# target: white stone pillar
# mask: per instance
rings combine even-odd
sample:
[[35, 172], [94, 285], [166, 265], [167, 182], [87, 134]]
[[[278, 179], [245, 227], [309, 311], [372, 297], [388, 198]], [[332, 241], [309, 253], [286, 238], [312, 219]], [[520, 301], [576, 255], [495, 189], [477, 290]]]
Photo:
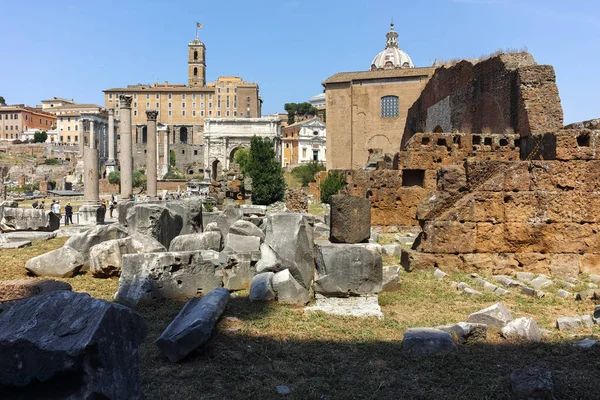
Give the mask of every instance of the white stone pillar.
[[121, 108], [120, 130], [121, 144], [120, 154], [121, 182], [121, 196], [122, 200], [128, 200], [132, 198], [133, 190], [133, 167], [132, 144], [131, 106], [132, 97], [128, 95], [120, 95], [119, 99]]
[[79, 122], [79, 147], [80, 157], [83, 157], [84, 141], [84, 119], [80, 117]]
[[108, 109], [108, 158], [106, 163], [107, 169], [107, 173], [113, 172], [117, 169], [116, 155], [116, 138], [114, 122], [114, 109]]
[[90, 134], [88, 146], [95, 149], [96, 147], [95, 141], [96, 137], [95, 132], [95, 127], [94, 120], [90, 119], [89, 124], [89, 130]]
[[146, 110], [147, 122], [146, 128], [147, 128], [146, 174], [147, 178], [147, 196], [151, 198], [157, 198], [157, 150], [156, 119], [158, 114], [158, 110]]

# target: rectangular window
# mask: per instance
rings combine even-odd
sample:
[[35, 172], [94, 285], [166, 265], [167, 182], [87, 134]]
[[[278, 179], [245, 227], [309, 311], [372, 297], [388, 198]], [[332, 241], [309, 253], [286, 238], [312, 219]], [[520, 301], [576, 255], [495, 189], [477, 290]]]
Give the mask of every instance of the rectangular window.
[[137, 94], [134, 93], [133, 96], [134, 99], [137, 99]]
[[168, 99], [171, 99], [172, 98], [172, 94], [168, 94]]
[[146, 104], [146, 108], [150, 108], [150, 104], [148, 101]]
[[182, 110], [182, 116], [184, 116], [185, 118], [186, 113], [185, 109], [183, 112]]
[[134, 110], [134, 116], [137, 116], [137, 110]]
[[212, 116], [212, 110], [208, 110], [210, 111], [208, 113], [209, 117]]
[[202, 94], [204, 93], [200, 94], [200, 99], [204, 99], [204, 94]]
[[134, 102], [134, 108], [137, 108], [137, 102]]
[[79, 124], [76, 124], [75, 126], [75, 130], [78, 131], [78, 128]]
[[113, 96], [112, 93], [109, 93], [109, 99], [112, 99]]
[[237, 88], [234, 88], [234, 93], [237, 93]]
[[200, 103], [200, 108], [203, 109], [204, 109], [204, 102]]
[[209, 102], [208, 104], [208, 108], [212, 109], [212, 102]]
[[71, 130], [71, 126], [68, 126], [67, 129], [69, 132]]
[[229, 93], [230, 91], [230, 90], [228, 87], [226, 90], [226, 93]]
[[186, 104], [184, 101], [181, 106], [183, 108], [187, 107], [186, 106]]
[[194, 110], [192, 114], [193, 117], [197, 116], [196, 115], [196, 111]]
[[181, 96], [182, 99], [185, 99], [186, 97], [185, 93], [184, 95], [183, 93]]
[[172, 112], [170, 109], [168, 112], [168, 116], [172, 116]]
[[158, 99], [160, 98], [160, 94], [158, 93], [157, 92], [155, 98]]
[[172, 103], [170, 101], [168, 104], [168, 108], [171, 108], [172, 107]]
[[196, 108], [196, 104], [194, 101], [192, 104], [192, 108]]
[[159, 103], [156, 103], [156, 107], [158, 110], [159, 106]]
[[119, 110], [116, 110], [115, 113], [116, 116], [119, 116]]
[[146, 99], [149, 99], [150, 98], [150, 94], [146, 94]]
[[220, 87], [219, 89], [218, 87], [218, 93], [222, 92], [221, 91]]
[[213, 95], [211, 94], [209, 94], [209, 100], [212, 100]]
[[71, 142], [71, 136], [69, 136], [71, 135], [67, 136], [67, 142]]
[[200, 112], [200, 116], [202, 116], [203, 118], [204, 114], [204, 110], [201, 110]]
[[237, 111], [234, 111], [234, 117], [238, 116], [237, 115]]
[[221, 115], [221, 111], [219, 111], [221, 110], [217, 111], [217, 116], [220, 117]]
[[381, 98], [381, 118], [391, 118], [398, 117], [399, 113], [398, 112], [398, 96], [385, 96]]
[[192, 94], [192, 99], [196, 100], [194, 99], [196, 99], [196, 94]]
[[306, 158], [306, 154], [307, 152], [306, 148], [303, 148], [302, 151], [302, 157], [305, 158]]
[[230, 112], [228, 109], [226, 112], [226, 116], [229, 117], [230, 116]]

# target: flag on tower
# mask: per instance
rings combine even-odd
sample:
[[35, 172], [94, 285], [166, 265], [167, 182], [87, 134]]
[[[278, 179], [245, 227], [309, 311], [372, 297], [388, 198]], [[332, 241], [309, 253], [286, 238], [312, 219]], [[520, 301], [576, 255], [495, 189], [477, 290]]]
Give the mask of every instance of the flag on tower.
[[197, 22], [197, 28], [203, 28], [203, 25], [201, 23]]

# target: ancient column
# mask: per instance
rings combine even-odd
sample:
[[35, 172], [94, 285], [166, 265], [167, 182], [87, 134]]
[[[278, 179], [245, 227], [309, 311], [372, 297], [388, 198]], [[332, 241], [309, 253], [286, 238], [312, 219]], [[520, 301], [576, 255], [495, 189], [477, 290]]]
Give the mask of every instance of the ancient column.
[[84, 203], [79, 209], [78, 221], [74, 222], [84, 225], [89, 225], [104, 224], [104, 219], [105, 211], [100, 201], [99, 194], [99, 152], [95, 145], [96, 135], [94, 120], [89, 119], [89, 141], [86, 146], [82, 137], [83, 151], [83, 157], [84, 171], [83, 175], [84, 191]]
[[85, 119], [81, 118], [79, 120], [79, 149], [80, 157], [83, 157], [84, 141], [84, 120]]
[[147, 120], [147, 139], [146, 164], [147, 186], [147, 196], [150, 198], [157, 198], [157, 131], [156, 133], [157, 125], [156, 118], [157, 120], [158, 110], [146, 110]]
[[89, 133], [90, 131], [89, 137], [90, 135], [88, 146], [91, 148], [95, 149], [96, 147], [95, 141], [96, 137], [95, 132], [95, 127], [94, 120], [90, 119], [89, 124]]
[[114, 109], [108, 109], [108, 156], [107, 165], [115, 165], [115, 143], [114, 118]]
[[120, 176], [121, 182], [121, 196], [122, 200], [131, 199], [133, 192], [133, 167], [132, 144], [131, 108], [132, 97], [129, 95], [119, 95], [121, 113], [120, 117], [120, 136], [121, 140], [120, 163], [121, 172]]

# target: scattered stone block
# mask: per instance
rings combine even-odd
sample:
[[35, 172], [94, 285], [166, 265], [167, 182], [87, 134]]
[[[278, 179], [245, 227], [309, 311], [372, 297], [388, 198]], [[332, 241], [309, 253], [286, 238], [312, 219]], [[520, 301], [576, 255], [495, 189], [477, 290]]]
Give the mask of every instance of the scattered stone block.
[[590, 300], [594, 298], [595, 297], [595, 293], [594, 290], [590, 290], [592, 289], [577, 293], [576, 292], [575, 298], [576, 300], [581, 301]]
[[273, 249], [268, 245], [268, 244], [264, 243], [260, 245], [260, 252], [261, 254], [260, 258], [256, 264], [256, 269], [257, 273], [268, 272], [277, 272], [282, 270], [281, 261]]
[[557, 282], [558, 284], [563, 286], [569, 289], [572, 289], [576, 287], [576, 285], [570, 282], [562, 280], [558, 280]]
[[535, 275], [534, 273], [528, 272], [517, 272], [515, 275], [516, 278], [524, 282], [530, 282], [534, 279]]
[[328, 238], [330, 234], [330, 231], [329, 226], [323, 223], [318, 223], [314, 225], [314, 237], [317, 238]]
[[319, 311], [327, 314], [341, 316], [362, 317], [375, 317], [379, 319], [383, 319], [383, 314], [378, 302], [378, 296], [374, 295], [370, 296], [364, 296], [343, 298], [335, 297], [326, 297], [316, 293], [315, 298], [315, 305], [304, 308], [306, 312], [314, 312]]
[[600, 283], [600, 275], [595, 274], [591, 274], [587, 277], [591, 280], [595, 282]]
[[261, 239], [255, 236], [245, 236], [236, 234], [229, 232], [225, 238], [225, 251], [237, 253], [247, 253], [257, 251], [259, 251]]
[[459, 282], [456, 286], [457, 289], [460, 290], [465, 290], [463, 289], [468, 288], [470, 287], [467, 283], [463, 282]]
[[330, 218], [331, 224], [330, 241], [336, 243], [347, 243], [351, 244], [365, 242], [371, 237], [371, 216], [370, 209], [371, 203], [369, 199], [357, 196], [341, 195], [335, 195], [331, 197], [330, 206]]
[[484, 295], [480, 292], [469, 287], [465, 287], [464, 289], [463, 287], [463, 291], [468, 294], [474, 296], [480, 296]]
[[532, 288], [525, 286], [520, 286], [520, 292], [525, 295], [533, 297], [536, 295], [536, 290]]
[[229, 232], [231, 226], [237, 221], [243, 219], [243, 209], [234, 207], [230, 207], [226, 209], [215, 218], [215, 222], [223, 237], [225, 237]]
[[28, 240], [14, 240], [12, 241], [0, 242], [0, 250], [5, 249], [16, 249], [31, 246], [32, 242]]
[[261, 205], [241, 205], [240, 208], [242, 211], [244, 216], [249, 216], [253, 215], [260, 216], [265, 216], [267, 211], [267, 206]]
[[45, 231], [49, 232], [59, 230], [60, 221], [59, 217], [55, 214], [48, 210], [42, 210], [30, 208], [8, 208], [4, 207], [1, 215], [0, 226], [3, 226], [3, 230], [32, 231]]
[[509, 310], [501, 303], [496, 303], [496, 304], [476, 312], [468, 316], [468, 322], [473, 323], [481, 323], [486, 325], [497, 329], [501, 329], [512, 320], [512, 316]]
[[72, 236], [66, 241], [64, 246], [70, 247], [78, 251], [83, 255], [85, 265], [89, 264], [89, 254], [92, 247], [105, 241], [119, 239], [127, 237], [129, 235], [127, 231], [123, 226], [116, 224], [112, 224], [110, 225], [98, 225]]
[[216, 222], [209, 222], [204, 228], [204, 232], [218, 232], [220, 233], [221, 231], [218, 226]]
[[386, 292], [397, 291], [401, 289], [400, 273], [402, 266], [384, 266], [383, 269], [382, 288], [381, 292]]
[[556, 297], [559, 298], [569, 298], [573, 296], [572, 293], [569, 292], [565, 290], [561, 289], [559, 289], [556, 294]]
[[135, 204], [128, 212], [127, 217], [127, 226], [130, 233], [136, 232], [142, 235], [150, 236], [154, 238], [167, 248], [169, 248], [171, 241], [180, 234], [183, 226], [183, 220], [181, 216], [163, 205], [148, 203]]
[[523, 369], [515, 371], [511, 374], [511, 384], [513, 392], [517, 400], [546, 399], [550, 400], [554, 399], [553, 392], [554, 385], [551, 372], [540, 367], [534, 366], [529, 366]]
[[521, 317], [523, 318], [518, 318], [510, 322], [504, 327], [501, 330], [503, 336], [507, 338], [515, 337], [529, 341], [537, 342], [541, 341], [542, 334], [538, 325], [534, 318]]
[[440, 326], [435, 328], [451, 334], [456, 336], [461, 344], [478, 342], [486, 340], [487, 334], [487, 325], [476, 323], [460, 322], [454, 325]]
[[171, 242], [169, 248], [170, 252], [184, 251], [213, 250], [219, 252], [221, 249], [222, 238], [219, 229], [215, 231], [208, 231], [201, 233], [196, 233], [176, 236]]
[[501, 295], [506, 295], [510, 293], [511, 292], [507, 290], [499, 287], [497, 287], [493, 292], [494, 294]]
[[[4, 357], [0, 367], [0, 387], [4, 387], [3, 396], [13, 397], [5, 391], [13, 391], [14, 398], [46, 398], [49, 393], [65, 398], [80, 399], [102, 398], [113, 399], [139, 399], [143, 397], [142, 386], [139, 378], [138, 357], [138, 348], [146, 334], [146, 325], [141, 316], [134, 311], [118, 304], [92, 298], [87, 294], [62, 290], [35, 297], [16, 305], [0, 315], [0, 353]], [[60, 378], [60, 388], [55, 387]]]
[[276, 294], [278, 301], [282, 303], [304, 305], [308, 303], [310, 299], [310, 295], [309, 291], [297, 282], [291, 274], [289, 270], [285, 269], [274, 274], [271, 281], [273, 289]]
[[384, 255], [392, 256], [401, 257], [402, 251], [402, 249], [400, 245], [396, 244], [388, 244], [382, 246], [382, 251]]
[[382, 286], [383, 272], [381, 255], [372, 244], [323, 244], [316, 245], [316, 256], [317, 272], [315, 278], [315, 292], [327, 296], [337, 296], [342, 297], [366, 295], [380, 293]]
[[163, 203], [166, 207], [174, 213], [181, 216], [183, 224], [179, 234], [184, 235], [204, 232], [203, 231], [203, 206], [202, 199], [194, 198], [179, 200], [170, 200]]
[[32, 242], [41, 241], [46, 241], [57, 237], [57, 231], [50, 232], [30, 231], [19, 231], [15, 232], [8, 232], [2, 235], [2, 236], [6, 237], [9, 241], [28, 241]]
[[230, 291], [249, 289], [256, 272], [255, 268], [252, 264], [252, 254], [248, 253], [230, 253], [222, 252], [219, 257], [226, 257], [225, 261], [220, 263], [224, 266], [221, 271], [223, 276], [223, 286]]
[[558, 318], [556, 322], [557, 328], [561, 331], [569, 331], [585, 329], [591, 329], [593, 325], [592, 319], [590, 315], [582, 315], [584, 316], [572, 317], [562, 317]]
[[483, 288], [487, 291], [492, 292], [496, 292], [499, 288], [499, 287], [495, 285], [488, 282], [486, 282], [483, 284]]
[[222, 276], [218, 253], [210, 250], [188, 252], [172, 252], [137, 254], [127, 254], [123, 256], [121, 273], [118, 290], [115, 296], [115, 300], [122, 303], [134, 305], [141, 303], [147, 303], [159, 299], [175, 299], [186, 300], [201, 294], [205, 294], [222, 285]]
[[443, 355], [457, 351], [457, 347], [450, 334], [439, 329], [427, 328], [410, 328], [404, 333], [404, 337], [402, 343], [402, 348], [405, 352], [416, 355]]
[[172, 362], [178, 362], [196, 349], [203, 345], [210, 339], [217, 322], [224, 311], [230, 299], [230, 294], [228, 290], [224, 288], [216, 288], [201, 298], [194, 298], [190, 299], [176, 317], [155, 342], [163, 354]]
[[26, 262], [25, 267], [27, 271], [35, 276], [39, 276], [58, 277], [62, 278], [71, 277], [78, 273], [85, 264], [85, 260], [82, 253], [66, 245], [57, 249], [41, 255], [32, 258]]
[[441, 280], [442, 279], [448, 276], [447, 274], [438, 268], [437, 267], [434, 271], [434, 275], [436, 278]]
[[597, 344], [598, 342], [595, 340], [587, 338], [586, 338], [572, 345], [575, 347], [585, 348], [589, 348]]
[[552, 285], [553, 281], [542, 275], [541, 275], [534, 279], [530, 282], [531, 286], [538, 290]]
[[256, 225], [250, 222], [243, 220], [238, 220], [232, 224], [229, 230], [229, 234], [234, 234], [244, 236], [259, 237], [261, 242], [263, 242], [265, 238], [265, 235], [261, 229]]
[[588, 283], [586, 284], [588, 288], [593, 289], [598, 289], [598, 285], [597, 285], [593, 283]]
[[250, 301], [268, 301], [276, 299], [276, 294], [273, 288], [272, 279], [275, 274], [272, 272], [265, 272], [256, 275], [252, 281], [249, 296]]
[[313, 229], [309, 222], [302, 214], [286, 213], [277, 213], [268, 215], [265, 242], [276, 254], [282, 270], [289, 269], [294, 278], [307, 289], [311, 287], [313, 282], [315, 269]]

